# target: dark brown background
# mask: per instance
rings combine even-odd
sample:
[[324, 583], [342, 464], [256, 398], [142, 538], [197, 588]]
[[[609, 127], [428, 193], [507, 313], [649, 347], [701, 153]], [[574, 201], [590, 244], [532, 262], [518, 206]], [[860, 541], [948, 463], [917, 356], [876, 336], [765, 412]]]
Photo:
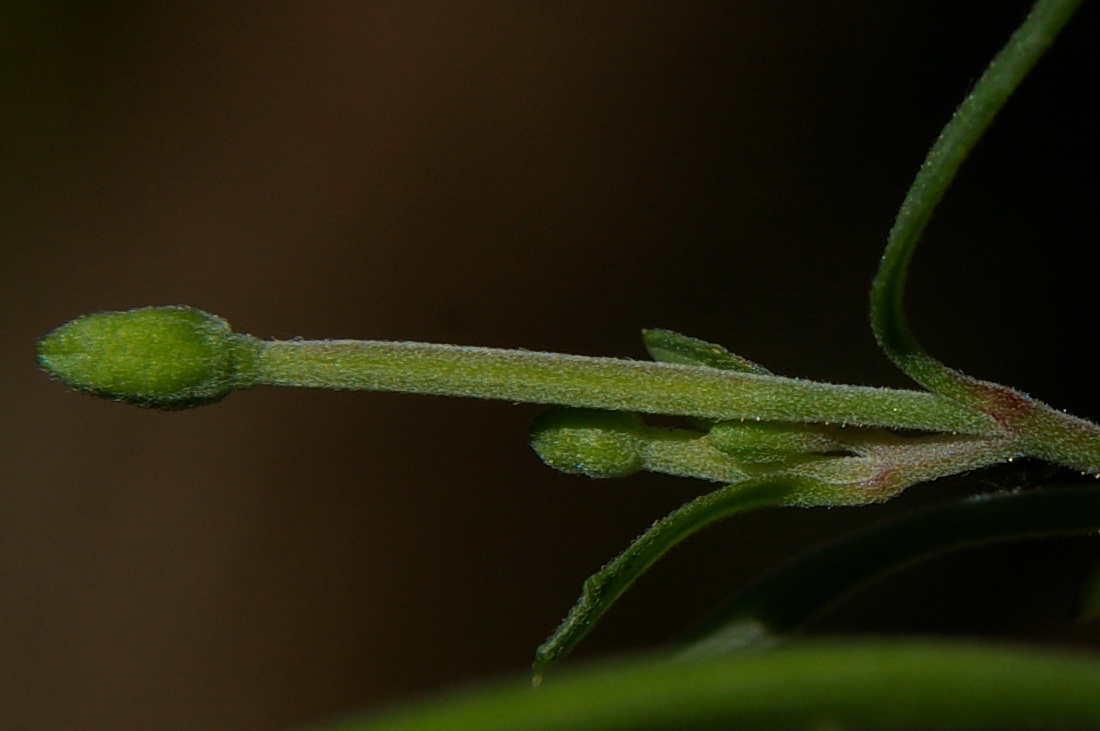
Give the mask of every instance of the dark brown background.
[[[906, 385], [877, 352], [866, 325], [866, 290], [896, 205], [938, 128], [1028, 5], [954, 2], [848, 0], [826, 3], [718, 2], [3, 3], [0, 7], [0, 334], [0, 459], [0, 729], [283, 729], [332, 713], [525, 669], [533, 650], [574, 599], [582, 580], [652, 520], [698, 492], [701, 485], [651, 476], [599, 483], [549, 472], [524, 445], [533, 407], [396, 395], [257, 390], [195, 412], [158, 414], [73, 395], [35, 370], [32, 343], [53, 326], [86, 311], [183, 302], [215, 312], [253, 335], [414, 339], [642, 358], [638, 328], [660, 325], [718, 341], [785, 374], [864, 384]], [[982, 146], [938, 217], [916, 262], [910, 297], [915, 328], [934, 352], [974, 374], [1011, 383], [1085, 416], [1100, 417], [1095, 381], [1096, 273], [1079, 258], [1095, 248], [1097, 9], [1090, 4]], [[1096, 630], [1066, 628], [1073, 587], [1098, 554], [1093, 542], [1063, 541], [983, 551], [911, 571], [836, 613], [819, 630], [908, 630], [1089, 640]], [[783, 557], [859, 524], [950, 494], [1020, 484], [1015, 471], [933, 484], [880, 508], [775, 512], [743, 517], [690, 542], [645, 579], [592, 638], [587, 656], [664, 642], [719, 598]]]

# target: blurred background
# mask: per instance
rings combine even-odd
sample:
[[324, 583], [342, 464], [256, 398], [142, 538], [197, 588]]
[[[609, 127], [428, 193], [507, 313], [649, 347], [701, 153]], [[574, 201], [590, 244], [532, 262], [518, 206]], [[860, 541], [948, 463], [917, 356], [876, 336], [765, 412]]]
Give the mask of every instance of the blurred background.
[[[278, 729], [501, 675], [522, 678], [535, 648], [574, 601], [582, 581], [653, 520], [705, 489], [707, 485], [651, 475], [599, 483], [547, 470], [526, 446], [526, 428], [538, 407], [400, 395], [256, 389], [189, 413], [155, 413], [76, 395], [36, 371], [33, 343], [51, 328], [87, 311], [185, 303], [219, 314], [254, 336], [407, 339], [641, 358], [640, 327], [666, 327], [718, 342], [785, 375], [868, 385], [908, 386], [877, 351], [866, 322], [866, 293], [895, 210], [929, 143], [1030, 3], [840, 0], [824, 3], [724, 2], [17, 2], [0, 3], [0, 701], [0, 729]], [[1096, 274], [1081, 258], [1095, 247], [1097, 6], [1088, 3], [976, 153], [935, 220], [915, 263], [909, 298], [915, 332], [935, 354], [977, 376], [1009, 383], [1085, 417], [1100, 418], [1095, 372]], [[1070, 625], [1074, 589], [1100, 556], [1095, 541], [1062, 539], [969, 552], [905, 572], [840, 607], [815, 632], [912, 632], [1096, 643], [1096, 627]], [[1027, 466], [941, 481], [877, 508], [761, 512], [720, 525], [675, 551], [623, 600], [578, 655], [591, 658], [666, 643], [723, 597], [778, 562], [858, 526], [957, 494], [1081, 479], [1076, 474]]]

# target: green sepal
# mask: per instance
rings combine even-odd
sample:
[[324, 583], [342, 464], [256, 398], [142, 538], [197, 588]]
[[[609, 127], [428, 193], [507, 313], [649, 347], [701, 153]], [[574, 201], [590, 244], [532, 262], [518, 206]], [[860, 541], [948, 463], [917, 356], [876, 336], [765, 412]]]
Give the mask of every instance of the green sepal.
[[553, 407], [535, 419], [531, 427], [531, 446], [547, 465], [562, 472], [585, 475], [595, 478], [612, 478], [629, 476], [644, 468], [645, 425], [637, 413]]
[[816, 455], [843, 450], [843, 445], [830, 435], [826, 427], [810, 424], [780, 422], [726, 421], [713, 424], [708, 431], [708, 437], [713, 446], [742, 462], [755, 463], [781, 462], [795, 456]]
[[237, 388], [253, 384], [256, 359], [263, 344], [251, 337], [234, 333], [225, 320], [200, 310], [181, 306], [141, 308], [122, 312], [104, 312], [83, 316], [55, 329], [38, 343], [38, 362], [42, 368], [68, 385], [83, 392], [151, 408], [178, 410], [218, 401]]
[[642, 332], [644, 344], [651, 358], [659, 362], [709, 367], [724, 370], [763, 375], [772, 375], [769, 370], [749, 360], [730, 352], [722, 346], [664, 329], [647, 329]]

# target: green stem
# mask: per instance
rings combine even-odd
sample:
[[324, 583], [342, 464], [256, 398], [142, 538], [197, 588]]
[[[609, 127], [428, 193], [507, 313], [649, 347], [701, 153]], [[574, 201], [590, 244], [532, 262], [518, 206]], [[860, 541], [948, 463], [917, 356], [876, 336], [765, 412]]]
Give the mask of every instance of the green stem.
[[913, 391], [828, 384], [803, 380], [675, 364], [476, 347], [400, 342], [338, 340], [334, 341], [278, 341], [263, 343], [253, 382], [267, 385], [377, 390], [481, 398], [719, 419], [756, 419], [882, 426], [987, 435], [1001, 433], [993, 420], [937, 396]]
[[643, 573], [676, 545], [715, 522], [749, 510], [780, 505], [809, 506], [861, 505], [886, 500], [916, 483], [1001, 462], [1018, 453], [1012, 440], [937, 436], [870, 445], [866, 456], [824, 458], [790, 466], [780, 471], [732, 484], [689, 502], [653, 524], [614, 559], [584, 582], [581, 595], [559, 626], [537, 650], [533, 670], [537, 682], [552, 664], [566, 656]]
[[915, 248], [935, 209], [968, 156], [1001, 109], [1079, 6], [1082, 0], [1039, 0], [952, 116], [928, 154], [904, 200], [889, 237], [871, 292], [871, 322], [876, 338], [886, 353], [904, 372], [927, 389], [996, 418], [1007, 431], [1020, 437], [1029, 454], [1090, 473], [1100, 473], [1100, 427], [1047, 406], [1009, 388], [972, 378], [940, 362], [925, 351], [911, 333], [904, 311], [905, 280]]
[[906, 320], [903, 303], [906, 275], [915, 248], [936, 207], [946, 192], [962, 164], [995, 117], [1081, 3], [1081, 0], [1039, 0], [1025, 20], [990, 64], [971, 92], [955, 112], [929, 152], [905, 198], [890, 234], [871, 292], [871, 321], [876, 338], [889, 357], [914, 380], [929, 389], [976, 408], [981, 406], [981, 393], [976, 394], [973, 380], [940, 362], [925, 352], [912, 334]]

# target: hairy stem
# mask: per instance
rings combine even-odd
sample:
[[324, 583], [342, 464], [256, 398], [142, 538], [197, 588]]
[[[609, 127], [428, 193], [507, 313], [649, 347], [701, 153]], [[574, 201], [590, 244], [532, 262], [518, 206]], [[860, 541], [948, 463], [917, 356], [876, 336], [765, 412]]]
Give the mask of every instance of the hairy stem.
[[906, 319], [903, 302], [906, 276], [913, 253], [926, 226], [964, 161], [1012, 94], [1049, 46], [1080, 4], [1082, 0], [1039, 0], [1021, 26], [1014, 32], [1005, 46], [994, 58], [975, 86], [955, 112], [930, 150], [903, 202], [891, 232], [871, 291], [871, 322], [876, 338], [889, 357], [914, 380], [930, 390], [975, 407], [981, 407], [980, 394], [975, 394], [973, 380], [943, 364], [925, 352], [911, 332]]
[[870, 446], [865, 456], [827, 458], [795, 465], [774, 473], [732, 484], [689, 502], [653, 524], [624, 551], [584, 582], [582, 593], [561, 624], [537, 650], [533, 668], [536, 683], [550, 666], [566, 656], [643, 573], [676, 545], [715, 522], [754, 509], [775, 506], [862, 505], [889, 499], [913, 484], [998, 463], [1017, 454], [1012, 440], [937, 436], [898, 441]]
[[257, 363], [256, 383], [269, 385], [379, 390], [482, 398], [719, 419], [756, 419], [884, 426], [986, 435], [1000, 433], [996, 424], [989, 418], [934, 395], [912, 391], [838, 385], [685, 365], [476, 347], [400, 342], [334, 340], [330, 341], [277, 341], [265, 343]]

